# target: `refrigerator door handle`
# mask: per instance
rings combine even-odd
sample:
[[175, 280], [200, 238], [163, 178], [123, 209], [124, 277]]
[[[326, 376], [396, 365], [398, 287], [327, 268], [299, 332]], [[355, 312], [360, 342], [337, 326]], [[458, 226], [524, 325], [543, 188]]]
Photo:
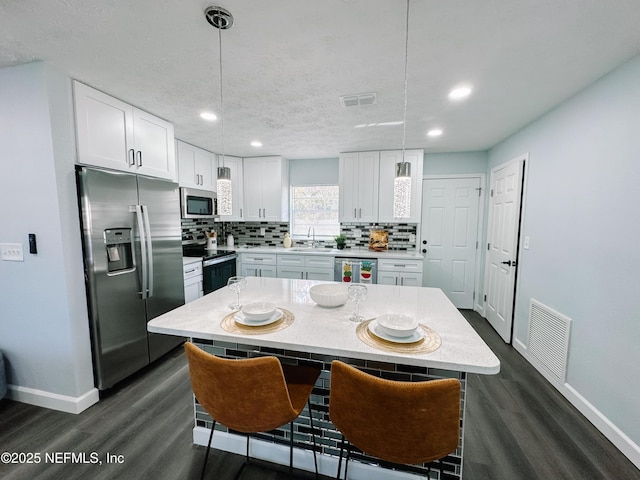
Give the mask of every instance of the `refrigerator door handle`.
[[142, 210], [144, 218], [145, 228], [145, 236], [147, 244], [147, 250], [148, 260], [147, 264], [148, 276], [148, 293], [147, 297], [153, 297], [154, 293], [154, 268], [153, 253], [152, 240], [150, 228], [150, 223], [148, 213], [148, 206], [142, 206]]
[[135, 208], [137, 221], [140, 240], [141, 257], [142, 259], [141, 274], [142, 278], [141, 280], [142, 286], [140, 294], [142, 299], [146, 299], [148, 291], [148, 282], [147, 249], [146, 232], [144, 226], [142, 207], [141, 205], [136, 205]]

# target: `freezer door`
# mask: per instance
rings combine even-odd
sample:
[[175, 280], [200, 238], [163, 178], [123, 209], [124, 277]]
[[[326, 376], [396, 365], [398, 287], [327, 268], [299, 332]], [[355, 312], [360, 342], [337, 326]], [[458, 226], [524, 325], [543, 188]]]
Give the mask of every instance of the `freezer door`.
[[[143, 211], [145, 222], [145, 229], [150, 237], [146, 247], [150, 253], [148, 291], [146, 302], [147, 321], [185, 304], [184, 293], [181, 235], [180, 204], [178, 184], [161, 180], [138, 176], [138, 199]], [[156, 359], [180, 343], [185, 338], [149, 333], [149, 356], [151, 361]]]
[[[135, 207], [137, 203], [136, 176], [80, 167], [78, 171], [78, 187], [81, 212], [86, 284], [90, 319], [90, 327], [96, 386], [101, 390], [111, 387], [117, 382], [146, 365], [149, 360], [144, 303], [141, 299], [139, 230], [136, 222]], [[116, 245], [108, 232], [114, 230], [130, 233], [132, 241], [130, 248], [132, 255], [130, 268], [120, 267], [119, 262], [124, 261], [114, 251], [109, 252], [109, 244]]]

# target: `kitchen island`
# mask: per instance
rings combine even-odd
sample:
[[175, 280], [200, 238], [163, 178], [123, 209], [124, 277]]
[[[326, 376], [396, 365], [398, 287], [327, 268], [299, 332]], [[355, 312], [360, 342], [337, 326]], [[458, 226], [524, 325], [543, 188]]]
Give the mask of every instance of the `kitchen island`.
[[[292, 313], [293, 321], [285, 328], [259, 334], [229, 327], [228, 321], [223, 329], [222, 321], [231, 313], [229, 306], [235, 299], [235, 294], [224, 288], [154, 319], [148, 325], [149, 332], [186, 336], [207, 351], [217, 355], [240, 358], [274, 354], [286, 363], [315, 365], [324, 369], [311, 397], [319, 451], [320, 473], [335, 476], [340, 436], [328, 418], [328, 404], [330, 377], [329, 368], [332, 360], [339, 359], [370, 373], [394, 380], [420, 381], [446, 377], [458, 378], [462, 382], [461, 437], [459, 449], [445, 460], [445, 470], [450, 478], [461, 478], [464, 428], [464, 402], [467, 392], [466, 373], [496, 374], [501, 366], [496, 357], [453, 305], [439, 289], [380, 285], [368, 285], [368, 298], [361, 303], [360, 312], [367, 318], [374, 318], [383, 313], [400, 313], [414, 316], [439, 337], [439, 345], [434, 351], [409, 353], [401, 348], [383, 349], [365, 342], [357, 333], [358, 325], [348, 319], [354, 308], [353, 301], [334, 309], [321, 308], [310, 299], [309, 288], [320, 282], [315, 281], [249, 277], [246, 288], [241, 294], [241, 302], [269, 301]], [[272, 433], [257, 435], [258, 440], [251, 440], [251, 456], [284, 464], [288, 464], [288, 427]], [[349, 470], [353, 478], [411, 478], [410, 471], [424, 473], [424, 466], [409, 466], [393, 471], [354, 461]], [[214, 437], [214, 447], [244, 454], [244, 438], [229, 433], [223, 426], [215, 426], [221, 429]], [[196, 402], [195, 415], [194, 443], [206, 444], [212, 420]], [[295, 423], [294, 440], [300, 444], [311, 443], [309, 421], [306, 410]], [[313, 471], [313, 457], [309, 450], [298, 450], [294, 456], [294, 463], [297, 468]]]

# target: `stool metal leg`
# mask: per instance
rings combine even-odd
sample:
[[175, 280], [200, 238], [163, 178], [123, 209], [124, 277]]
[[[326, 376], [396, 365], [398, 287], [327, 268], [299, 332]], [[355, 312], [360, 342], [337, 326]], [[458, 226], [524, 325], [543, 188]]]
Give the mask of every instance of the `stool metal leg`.
[[309, 412], [310, 424], [311, 429], [312, 433], [313, 449], [314, 462], [315, 468], [315, 479], [318, 480], [319, 477], [318, 472], [318, 466], [316, 452], [316, 444], [314, 428], [313, 421], [313, 414], [312, 412], [310, 400], [308, 399], [307, 403]]
[[341, 466], [343, 454], [345, 443], [345, 439], [344, 435], [341, 435], [341, 443], [339, 459], [338, 468], [336, 479], [337, 480], [340, 478], [341, 468]]
[[289, 470], [290, 478], [293, 480], [293, 422], [294, 421], [290, 422], [290, 461]]
[[209, 452], [216, 423], [215, 419], [214, 418], [213, 422], [209, 439], [207, 446], [201, 474], [201, 480], [203, 480], [205, 472], [207, 460]]

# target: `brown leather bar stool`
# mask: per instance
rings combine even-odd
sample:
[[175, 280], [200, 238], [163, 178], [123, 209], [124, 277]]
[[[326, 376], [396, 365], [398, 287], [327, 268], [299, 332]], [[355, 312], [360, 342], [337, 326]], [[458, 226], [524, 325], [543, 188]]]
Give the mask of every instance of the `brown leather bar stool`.
[[330, 400], [329, 414], [331, 421], [343, 435], [336, 479], [340, 477], [342, 459], [346, 438], [348, 442], [345, 475], [346, 480], [351, 445], [370, 455], [386, 461], [401, 464], [420, 464], [439, 460], [457, 449], [460, 435], [460, 382], [456, 379], [447, 379], [418, 382], [393, 381], [375, 377], [339, 361], [333, 361], [331, 369]]
[[[185, 349], [189, 365], [192, 388], [198, 401], [214, 420], [204, 460], [201, 476], [203, 479], [216, 421], [233, 430], [247, 434], [247, 462], [249, 458], [249, 433], [266, 432], [290, 423], [290, 475], [293, 479], [293, 422], [299, 415], [307, 403], [311, 423], [315, 469], [318, 477], [315, 437], [313, 433], [313, 421], [309, 397], [321, 370], [311, 367], [282, 365], [278, 359], [272, 356], [247, 359], [226, 359], [213, 356], [187, 341]], [[246, 464], [238, 471], [237, 479]]]

